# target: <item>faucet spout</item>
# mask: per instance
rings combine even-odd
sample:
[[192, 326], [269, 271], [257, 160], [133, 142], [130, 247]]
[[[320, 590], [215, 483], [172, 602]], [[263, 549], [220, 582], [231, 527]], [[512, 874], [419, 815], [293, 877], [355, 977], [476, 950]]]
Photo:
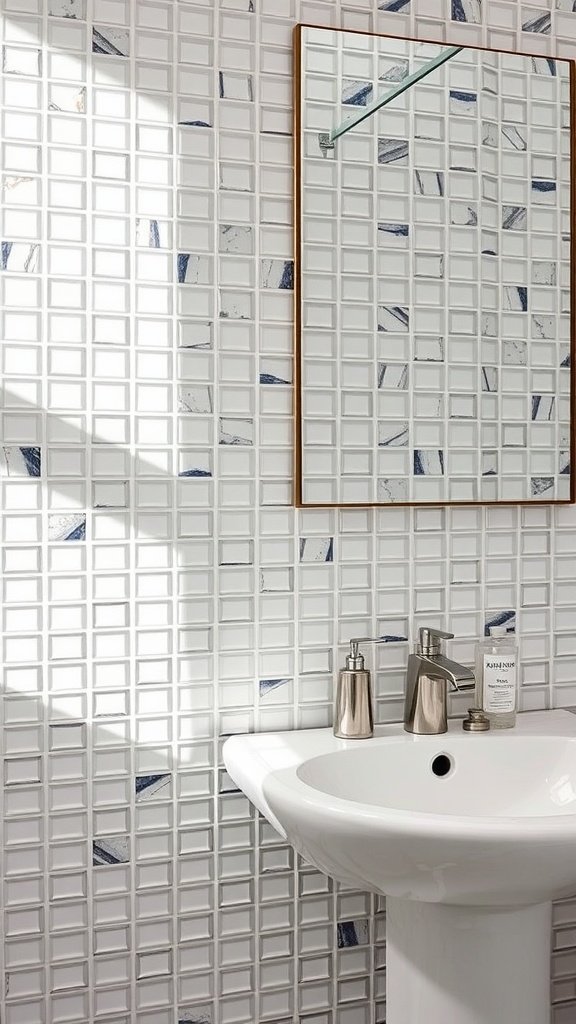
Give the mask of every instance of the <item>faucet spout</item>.
[[441, 654], [431, 657], [419, 655], [423, 668], [425, 666], [427, 674], [432, 677], [442, 678], [451, 683], [453, 689], [461, 691], [468, 691], [475, 688], [475, 676], [473, 672], [465, 666], [450, 659]]

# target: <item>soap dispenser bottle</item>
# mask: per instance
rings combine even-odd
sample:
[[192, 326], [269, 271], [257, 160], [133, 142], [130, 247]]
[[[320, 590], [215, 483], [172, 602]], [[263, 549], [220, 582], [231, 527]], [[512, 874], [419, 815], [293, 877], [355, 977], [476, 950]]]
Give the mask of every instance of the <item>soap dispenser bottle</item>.
[[518, 666], [518, 650], [513, 638], [509, 636], [505, 626], [492, 626], [490, 630], [490, 636], [478, 644], [476, 656], [477, 706], [482, 709], [489, 720], [492, 729], [513, 728], [516, 722], [518, 688], [517, 684]]
[[336, 697], [334, 717], [334, 736], [345, 739], [369, 739], [374, 733], [371, 678], [370, 673], [365, 667], [364, 657], [359, 650], [360, 643], [380, 643], [385, 641], [379, 638], [356, 638], [350, 640], [350, 651], [347, 657], [345, 666], [339, 674]]

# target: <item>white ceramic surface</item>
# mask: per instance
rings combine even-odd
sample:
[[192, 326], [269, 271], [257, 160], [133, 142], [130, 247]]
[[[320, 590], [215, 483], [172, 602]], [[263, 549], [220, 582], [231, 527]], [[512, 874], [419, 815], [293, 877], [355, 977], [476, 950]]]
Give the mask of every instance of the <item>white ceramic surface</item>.
[[[422, 737], [406, 734], [401, 725], [378, 728], [374, 739], [358, 741], [337, 740], [329, 729], [230, 737], [224, 745], [224, 761], [231, 777], [283, 836], [310, 862], [328, 874], [356, 888], [387, 894], [387, 1024], [545, 1024], [549, 1023], [551, 900], [576, 893], [576, 716], [565, 709], [520, 715], [514, 730], [467, 735], [454, 720], [446, 735]], [[433, 774], [432, 763], [440, 753], [451, 759], [451, 770], [442, 778]]]
[[[576, 891], [576, 716], [564, 710], [520, 714], [515, 730], [470, 735], [463, 732], [460, 722], [452, 721], [447, 735], [419, 737], [406, 734], [400, 724], [378, 728], [374, 739], [359, 741], [337, 740], [329, 729], [230, 737], [223, 749], [228, 773], [258, 808], [307, 860], [344, 883], [406, 899], [460, 905], [529, 905], [569, 895]], [[437, 754], [447, 754], [454, 764], [448, 775], [439, 779], [430, 768]]]

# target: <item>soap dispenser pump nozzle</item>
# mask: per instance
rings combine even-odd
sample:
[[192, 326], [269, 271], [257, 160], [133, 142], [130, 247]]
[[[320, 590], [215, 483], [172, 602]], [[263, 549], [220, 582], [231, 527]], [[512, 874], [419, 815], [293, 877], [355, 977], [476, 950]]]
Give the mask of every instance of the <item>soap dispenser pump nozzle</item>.
[[365, 667], [364, 655], [359, 651], [359, 644], [364, 641], [362, 638], [350, 640], [350, 650], [346, 660], [346, 665], [345, 667], [347, 671], [363, 671]]

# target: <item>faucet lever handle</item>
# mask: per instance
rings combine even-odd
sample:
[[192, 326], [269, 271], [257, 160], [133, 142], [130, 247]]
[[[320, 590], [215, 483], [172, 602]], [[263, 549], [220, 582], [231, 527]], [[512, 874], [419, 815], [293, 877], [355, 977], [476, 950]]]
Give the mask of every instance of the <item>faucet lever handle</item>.
[[424, 655], [433, 656], [437, 655], [441, 653], [441, 640], [454, 638], [454, 634], [430, 627], [421, 627], [419, 630], [419, 636], [417, 652]]

